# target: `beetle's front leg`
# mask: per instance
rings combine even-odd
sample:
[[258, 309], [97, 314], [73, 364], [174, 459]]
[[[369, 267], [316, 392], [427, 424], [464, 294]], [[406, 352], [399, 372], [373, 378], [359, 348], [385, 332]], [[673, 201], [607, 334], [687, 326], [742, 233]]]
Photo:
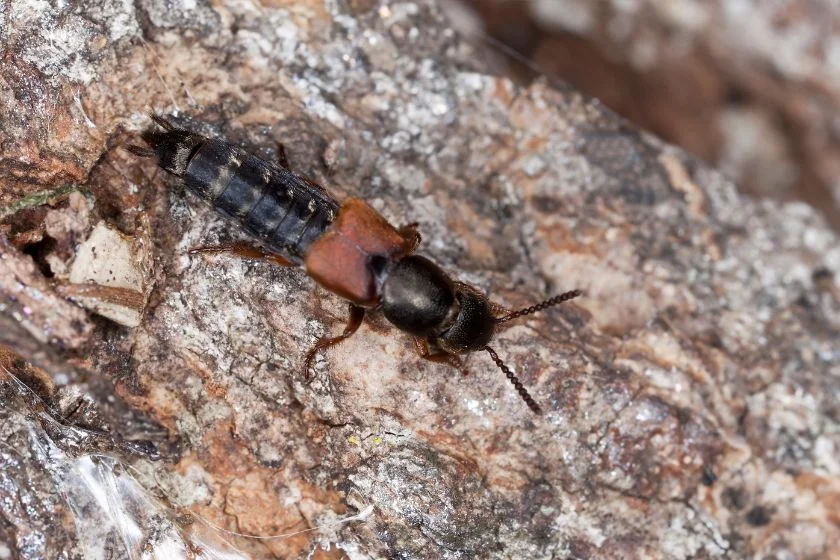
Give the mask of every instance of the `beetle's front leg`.
[[452, 354], [440, 350], [432, 352], [427, 341], [424, 337], [414, 336], [414, 342], [415, 350], [420, 357], [426, 360], [437, 363], [444, 363], [458, 370], [464, 377], [468, 376], [468, 372], [463, 366], [459, 358]]
[[419, 245], [422, 239], [421, 235], [418, 230], [419, 223], [413, 222], [399, 227], [397, 231], [408, 243], [410, 248], [409, 247], [408, 253], [412, 253]]

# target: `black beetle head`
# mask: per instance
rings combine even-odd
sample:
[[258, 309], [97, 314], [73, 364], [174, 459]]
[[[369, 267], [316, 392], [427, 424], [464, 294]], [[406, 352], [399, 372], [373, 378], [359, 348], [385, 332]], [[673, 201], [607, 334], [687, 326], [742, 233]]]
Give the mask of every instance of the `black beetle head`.
[[458, 304], [458, 310], [457, 315], [451, 325], [437, 337], [436, 342], [446, 352], [454, 354], [469, 352], [483, 349], [490, 341], [495, 331], [496, 320], [492, 313], [489, 302], [485, 296], [463, 284], [457, 284], [456, 297]]

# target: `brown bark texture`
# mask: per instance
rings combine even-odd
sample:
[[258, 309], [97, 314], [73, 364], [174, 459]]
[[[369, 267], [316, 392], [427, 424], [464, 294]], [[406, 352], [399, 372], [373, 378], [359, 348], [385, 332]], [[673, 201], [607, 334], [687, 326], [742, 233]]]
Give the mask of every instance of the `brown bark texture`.
[[[840, 556], [840, 287], [840, 241], [811, 206], [745, 200], [731, 183], [687, 154], [621, 121], [598, 102], [540, 80], [524, 89], [489, 73], [431, 2], [184, 0], [50, 3], [23, 0], [0, 4], [0, 345], [0, 472], [0, 558], [444, 558], [827, 558]], [[353, 338], [316, 359], [314, 382], [304, 383], [303, 356], [319, 335], [341, 331], [347, 303], [316, 287], [301, 271], [225, 256], [188, 255], [189, 247], [244, 239], [242, 233], [126, 148], [149, 123], [149, 112], [167, 114], [196, 131], [221, 136], [271, 159], [282, 141], [293, 168], [324, 184], [338, 198], [363, 197], [395, 224], [419, 222], [423, 253], [512, 309], [579, 287], [586, 297], [512, 324], [492, 344], [546, 411], [533, 416], [485, 353], [467, 358], [468, 377], [417, 357], [412, 342], [375, 313]]]

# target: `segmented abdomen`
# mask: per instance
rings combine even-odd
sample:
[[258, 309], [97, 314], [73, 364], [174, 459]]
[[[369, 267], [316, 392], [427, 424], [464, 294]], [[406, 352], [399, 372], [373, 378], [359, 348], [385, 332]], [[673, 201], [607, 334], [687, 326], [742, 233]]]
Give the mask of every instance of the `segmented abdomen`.
[[281, 254], [299, 265], [311, 244], [320, 237], [337, 216], [338, 204], [324, 190], [290, 171], [265, 161], [221, 140], [209, 139], [200, 146], [191, 157], [184, 176], [186, 186], [210, 203], [214, 208], [238, 221], [246, 230], [260, 239], [267, 249]]

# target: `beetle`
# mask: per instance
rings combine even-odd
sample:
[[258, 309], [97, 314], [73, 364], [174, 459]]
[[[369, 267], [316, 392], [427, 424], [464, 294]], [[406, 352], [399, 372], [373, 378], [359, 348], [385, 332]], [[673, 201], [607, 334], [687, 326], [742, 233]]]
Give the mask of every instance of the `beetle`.
[[186, 187], [208, 202], [216, 210], [232, 219], [259, 241], [262, 247], [235, 245], [193, 248], [190, 253], [230, 253], [246, 258], [270, 261], [281, 266], [300, 266], [320, 286], [349, 301], [349, 320], [341, 335], [320, 338], [308, 352], [304, 362], [307, 378], [316, 354], [354, 335], [369, 311], [379, 310], [394, 327], [413, 336], [416, 350], [423, 359], [448, 364], [463, 372], [459, 355], [485, 350], [534, 413], [542, 413], [538, 404], [489, 344], [500, 324], [547, 309], [582, 295], [580, 289], [566, 292], [524, 309], [511, 312], [492, 302], [476, 288], [454, 279], [430, 259], [414, 253], [421, 241], [416, 223], [396, 228], [362, 199], [352, 197], [340, 204], [321, 185], [291, 170], [281, 144], [277, 163], [268, 162], [224, 140], [204, 136], [178, 127], [161, 115], [150, 116], [156, 125], [140, 134], [146, 146], [131, 145], [127, 148], [136, 155], [156, 158], [158, 167], [183, 180]]

